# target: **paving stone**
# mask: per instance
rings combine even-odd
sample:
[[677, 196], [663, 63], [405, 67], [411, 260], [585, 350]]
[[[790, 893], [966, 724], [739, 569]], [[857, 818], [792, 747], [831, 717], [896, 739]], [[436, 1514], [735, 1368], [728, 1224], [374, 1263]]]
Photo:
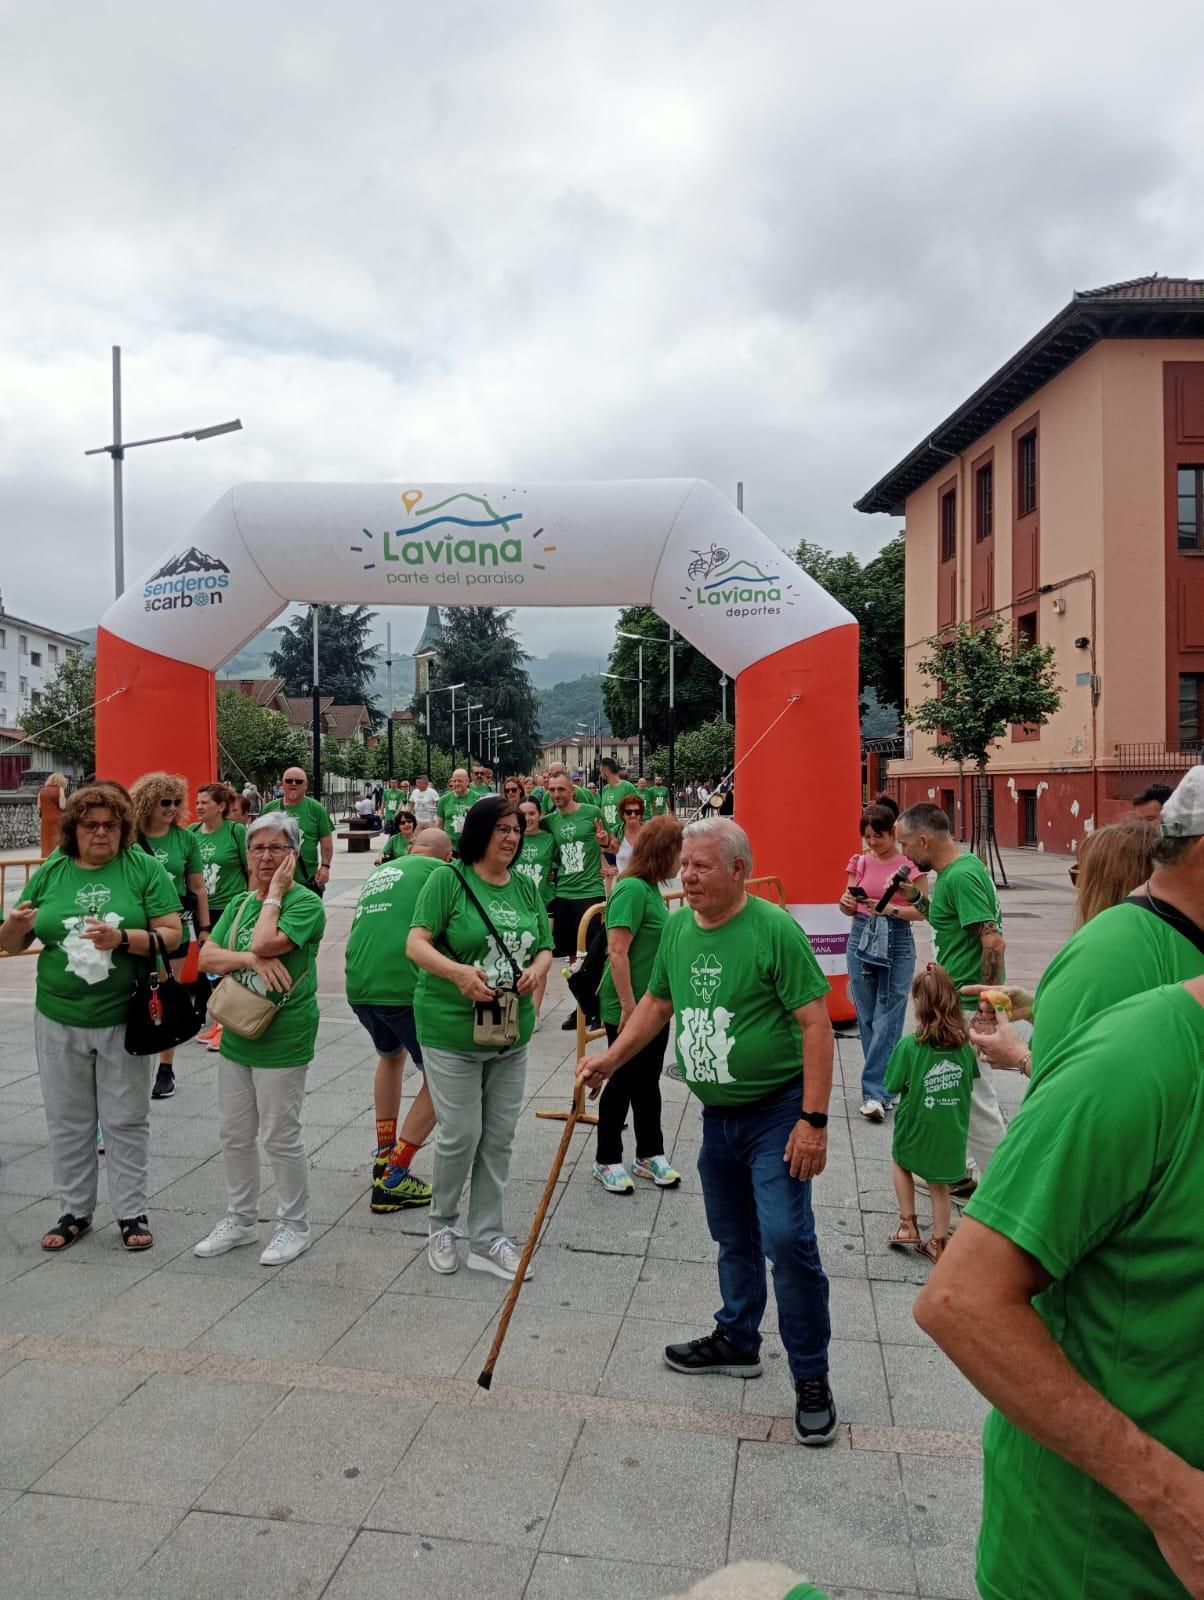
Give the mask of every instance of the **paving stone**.
[[323, 1600], [364, 1600], [364, 1596], [387, 1595], [390, 1600], [464, 1600], [470, 1596], [488, 1596], [490, 1600], [521, 1600], [533, 1562], [531, 1552], [494, 1544], [453, 1541], [407, 1533], [361, 1532], [323, 1596]]
[[537, 1557], [523, 1600], [563, 1600], [570, 1595], [573, 1600], [613, 1600], [622, 1595], [664, 1596], [683, 1592], [709, 1575], [705, 1568], [623, 1563], [586, 1557], [542, 1554]]
[[48, 1154], [43, 1150], [35, 1150], [15, 1161], [0, 1166], [0, 1192], [25, 1194], [29, 1193], [40, 1197], [49, 1196], [54, 1192]]
[[217, 1282], [183, 1274], [170, 1274], [160, 1271], [136, 1283], [83, 1323], [89, 1337], [108, 1343], [184, 1349], [258, 1287], [252, 1280], [227, 1278]]
[[129, 1594], [139, 1568], [169, 1536], [179, 1520], [179, 1511], [110, 1500], [73, 1499], [56, 1495], [27, 1494], [12, 1502], [0, 1515], [0, 1594], [19, 1600], [101, 1600]]
[[318, 1600], [346, 1552], [352, 1536], [347, 1529], [193, 1511], [187, 1515], [123, 1594], [121, 1600], [212, 1600], [218, 1596], [237, 1596], [239, 1600]]
[[813, 1577], [816, 1582], [841, 1583], [915, 1594], [916, 1584], [896, 1458], [849, 1451], [808, 1450], [795, 1446], [741, 1441], [730, 1532], [729, 1559], [775, 1560]]
[[455, 1300], [388, 1293], [381, 1295], [323, 1357], [324, 1364], [400, 1372], [410, 1376], [454, 1377], [497, 1309], [493, 1304], [470, 1299]]
[[901, 1456], [900, 1465], [914, 1556], [921, 1590], [953, 1600], [976, 1600], [975, 1549], [982, 1505], [982, 1467], [980, 1461], [935, 1459]]
[[145, 1381], [145, 1374], [124, 1369], [105, 1369], [23, 1359], [0, 1375], [0, 1484], [10, 1489], [25, 1489], [49, 1470], [61, 1457]]
[[289, 1279], [287, 1269], [246, 1298], [194, 1340], [194, 1348], [234, 1355], [317, 1361], [348, 1331], [378, 1295], [374, 1289], [356, 1291], [310, 1280]]
[[[523, 1298], [517, 1305], [498, 1364], [507, 1382], [528, 1387], [592, 1394], [621, 1327], [621, 1319], [595, 1313], [584, 1318], [578, 1310], [528, 1303]], [[481, 1369], [495, 1334], [495, 1322], [492, 1318], [473, 1351], [466, 1357], [458, 1376], [475, 1378]]]
[[[880, 1348], [876, 1340], [866, 1341], [833, 1338], [829, 1346], [830, 1378], [841, 1424], [890, 1425], [891, 1411]], [[743, 1409], [749, 1413], [792, 1418], [794, 1409], [794, 1390], [781, 1341], [776, 1334], [765, 1338], [762, 1349], [765, 1372], [763, 1379], [746, 1384]]]
[[[128, 1287], [128, 1282], [106, 1265], [71, 1264], [68, 1260], [48, 1259], [44, 1254], [42, 1263], [15, 1280], [0, 1297], [0, 1334], [19, 1333], [31, 1334], [57, 1333], [96, 1313]], [[51, 1225], [55, 1219], [48, 1215], [34, 1224], [35, 1237]]]
[[[668, 1343], [682, 1342], [709, 1331], [710, 1323], [627, 1319], [620, 1328], [597, 1389], [600, 1395], [686, 1407], [692, 1409], [737, 1412], [744, 1406], [757, 1413], [764, 1410], [745, 1394], [755, 1390], [757, 1400], [770, 1385], [764, 1379], [748, 1380], [712, 1375], [683, 1375], [665, 1365], [663, 1351]], [[773, 1371], [766, 1360], [766, 1378]], [[780, 1360], [773, 1365], [780, 1368], [783, 1364]]]
[[284, 1395], [284, 1390], [271, 1385], [233, 1384], [175, 1374], [154, 1374], [65, 1455], [35, 1486], [40, 1492], [88, 1497], [108, 1492], [118, 1463], [122, 1491], [152, 1505], [187, 1507]]
[[218, 1474], [199, 1499], [197, 1508], [284, 1520], [331, 1522], [354, 1528], [359, 1525], [388, 1480], [429, 1413], [429, 1405], [390, 1406], [384, 1416], [380, 1397], [297, 1389], [290, 1393]]
[[926, 1347], [884, 1345], [883, 1350], [894, 1423], [903, 1427], [952, 1429], [974, 1432], [980, 1429], [990, 1408], [984, 1398], [977, 1392], [939, 1349], [930, 1344]]
[[572, 1456], [542, 1545], [545, 1552], [595, 1556], [627, 1562], [699, 1564], [712, 1569], [722, 1564], [736, 1451], [734, 1439], [698, 1436], [684, 1450], [682, 1438], [653, 1429], [587, 1421]]
[[290, 1282], [314, 1281], [358, 1291], [381, 1291], [397, 1284], [403, 1271], [414, 1258], [425, 1252], [425, 1240], [401, 1232], [392, 1225], [397, 1218], [388, 1215], [374, 1217], [375, 1227], [362, 1229], [336, 1225], [322, 1232], [309, 1251], [287, 1267]]
[[878, 1334], [883, 1343], [896, 1345], [909, 1344], [931, 1348], [932, 1340], [914, 1323], [913, 1308], [918, 1289], [914, 1283], [897, 1283], [878, 1281], [871, 1284]]
[[424, 1533], [450, 1539], [472, 1539], [537, 1550], [581, 1426], [576, 1420], [489, 1409], [487, 1402], [468, 1408], [439, 1404], [427, 1417], [398, 1470], [380, 1495], [367, 1520], [373, 1528]]

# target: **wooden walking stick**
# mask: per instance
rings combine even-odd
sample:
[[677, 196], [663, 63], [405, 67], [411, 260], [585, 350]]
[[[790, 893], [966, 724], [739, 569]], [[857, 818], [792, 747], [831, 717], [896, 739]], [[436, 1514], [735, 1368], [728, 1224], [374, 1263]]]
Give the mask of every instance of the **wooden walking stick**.
[[486, 1390], [490, 1389], [494, 1368], [502, 1348], [526, 1273], [528, 1265], [537, 1245], [542, 1226], [578, 1121], [583, 1112], [585, 1088], [583, 1080], [575, 1084], [571, 1108], [567, 1114], [564, 1130], [517, 1269], [504, 1303], [492, 1345], [477, 1381], [479, 1386]]

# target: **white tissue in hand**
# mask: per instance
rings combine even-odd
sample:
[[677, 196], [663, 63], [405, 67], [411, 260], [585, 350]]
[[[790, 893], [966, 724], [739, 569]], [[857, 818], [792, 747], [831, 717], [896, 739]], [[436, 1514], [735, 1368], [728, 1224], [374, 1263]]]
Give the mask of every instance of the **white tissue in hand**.
[[[87, 984], [92, 985], [104, 981], [111, 973], [113, 966], [113, 951], [99, 949], [82, 935], [83, 918], [67, 918], [64, 923], [67, 933], [62, 944], [69, 971]], [[122, 919], [118, 913], [109, 913], [98, 919], [113, 927], [119, 926]]]

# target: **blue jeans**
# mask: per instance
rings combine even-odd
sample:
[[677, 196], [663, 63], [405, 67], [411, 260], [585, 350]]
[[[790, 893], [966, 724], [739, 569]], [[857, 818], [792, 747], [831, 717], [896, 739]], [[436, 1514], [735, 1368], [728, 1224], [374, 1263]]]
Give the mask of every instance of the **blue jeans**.
[[709, 1232], [719, 1246], [718, 1276], [723, 1302], [715, 1323], [737, 1349], [755, 1355], [761, 1346], [760, 1326], [767, 1302], [766, 1256], [773, 1264], [779, 1328], [794, 1379], [823, 1377], [828, 1373], [829, 1291], [815, 1235], [809, 1183], [792, 1178], [782, 1155], [801, 1106], [801, 1080], [794, 1080], [782, 1090], [748, 1107], [703, 1107], [703, 1138], [698, 1160]]
[[886, 1073], [891, 1054], [901, 1038], [915, 962], [914, 935], [908, 922], [889, 921], [889, 966], [866, 964], [856, 947], [862, 918], [857, 918], [851, 931], [848, 949], [849, 988], [854, 1001], [864, 1060], [861, 1088], [863, 1100], [871, 1099], [888, 1106], [890, 1098], [885, 1086]]

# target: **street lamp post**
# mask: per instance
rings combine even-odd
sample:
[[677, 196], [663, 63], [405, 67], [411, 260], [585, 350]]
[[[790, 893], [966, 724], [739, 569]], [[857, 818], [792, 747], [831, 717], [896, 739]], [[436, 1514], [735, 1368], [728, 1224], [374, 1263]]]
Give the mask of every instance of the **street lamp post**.
[[199, 441], [242, 429], [241, 419], [236, 419], [220, 424], [169, 435], [124, 442], [122, 435], [121, 352], [120, 346], [112, 346], [112, 388], [113, 438], [110, 444], [85, 451], [85, 455], [110, 454], [113, 467], [114, 539], [114, 573], [116, 597], [120, 597], [125, 588], [124, 567], [123, 462], [126, 450], [154, 444], [188, 439]]
[[428, 667], [427, 682], [425, 697], [425, 718], [427, 761], [427, 776], [431, 777], [431, 695], [450, 691], [454, 696], [454, 691], [465, 686], [462, 681], [451, 685], [442, 686], [432, 689], [430, 681], [430, 672]]
[[466, 753], [468, 763], [471, 767], [472, 755], [472, 713], [483, 710], [483, 703], [469, 703], [466, 713]]
[[[668, 667], [668, 782], [671, 806], [673, 802], [675, 779], [675, 650], [677, 646], [674, 627], [670, 626], [667, 640], [618, 629], [618, 636], [635, 640], [641, 644], [648, 644], [667, 645], [669, 650]], [[642, 654], [640, 671], [642, 677]]]
[[642, 670], [643, 664], [643, 651], [641, 646], [639, 653], [639, 677], [605, 672], [602, 676], [620, 681], [637, 682], [638, 688], [638, 776], [644, 776], [644, 736], [643, 713], [643, 695], [644, 679]]

